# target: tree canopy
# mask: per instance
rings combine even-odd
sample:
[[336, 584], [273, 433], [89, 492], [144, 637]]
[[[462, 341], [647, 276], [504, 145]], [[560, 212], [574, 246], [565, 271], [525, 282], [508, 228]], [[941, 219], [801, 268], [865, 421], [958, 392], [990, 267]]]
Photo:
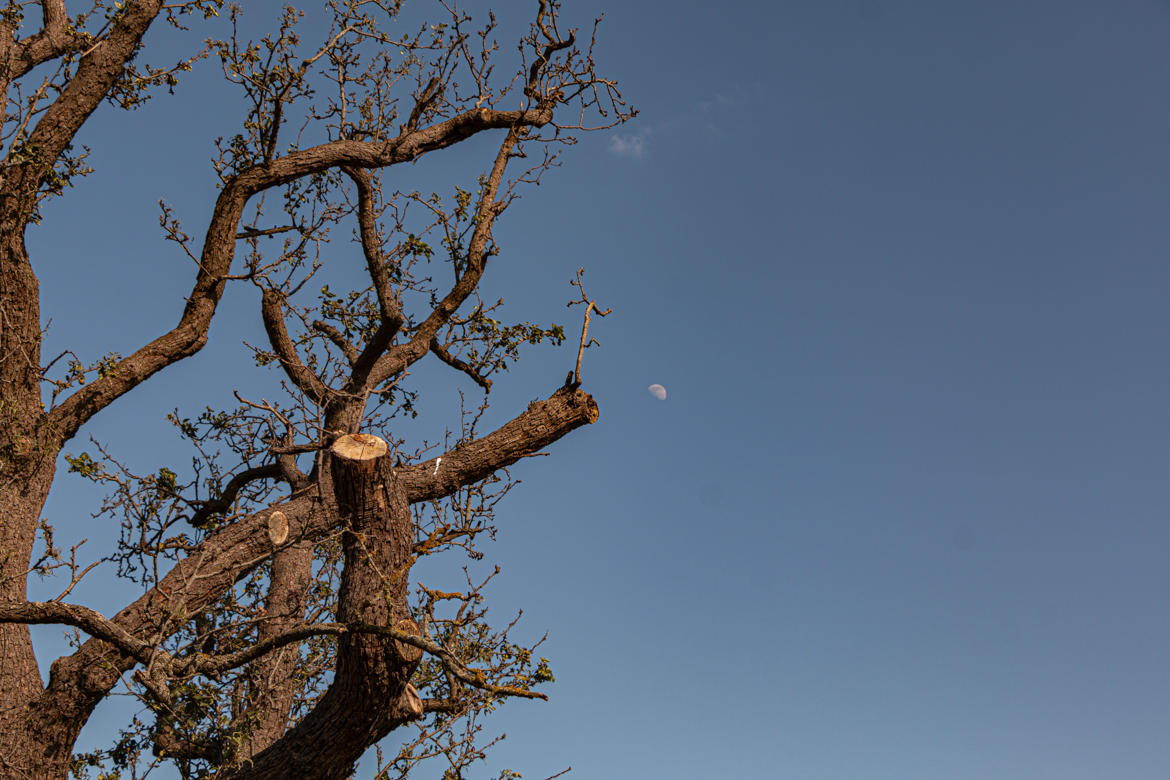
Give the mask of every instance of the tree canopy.
[[[530, 344], [566, 342], [563, 325], [505, 321], [502, 302], [483, 298], [479, 286], [494, 257], [510, 254], [528, 263], [548, 248], [497, 245], [493, 227], [526, 186], [537, 184], [581, 133], [613, 126], [634, 116], [612, 80], [596, 70], [593, 53], [598, 27], [569, 29], [555, 0], [533, 0], [527, 32], [501, 49], [496, 15], [473, 18], [451, 0], [419, 6], [392, 0], [329, 0], [311, 9], [286, 6], [263, 38], [241, 33], [244, 10], [221, 0], [92, 2], [84, 11], [49, 0], [9, 4], [0, 15], [0, 75], [6, 93], [0, 201], [0, 502], [0, 775], [15, 777], [135, 777], [152, 764], [171, 763], [186, 778], [345, 778], [365, 751], [399, 728], [405, 735], [378, 752], [376, 776], [399, 778], [420, 767], [456, 779], [484, 756], [483, 721], [503, 698], [540, 698], [554, 674], [536, 646], [512, 640], [513, 623], [488, 623], [484, 588], [495, 575], [471, 575], [454, 591], [412, 576], [417, 561], [437, 553], [483, 559], [497, 504], [514, 484], [506, 469], [599, 417], [598, 405], [580, 384], [591, 314], [602, 315], [574, 268], [583, 328], [566, 350], [568, 377], [493, 431], [481, 430], [492, 383]], [[160, 230], [189, 262], [194, 278], [175, 326], [126, 355], [41, 354], [46, 319], [25, 229], [42, 221], [42, 204], [92, 171], [78, 133], [102, 104], [130, 110], [153, 98], [183, 102], [183, 78], [200, 67], [217, 68], [243, 99], [243, 116], [227, 117], [210, 171], [219, 189], [207, 223], [193, 229], [161, 197]], [[236, 406], [174, 411], [168, 418], [192, 452], [190, 468], [160, 463], [144, 472], [108, 448], [66, 449], [92, 418], [159, 372], [201, 350], [228, 285], [249, 289], [267, 340], [246, 347], [272, 386], [260, 398], [236, 391]], [[104, 568], [42, 518], [60, 464], [108, 491], [94, 515], [120, 537]], [[469, 391], [444, 443], [421, 446], [399, 435], [399, 422], [418, 414], [411, 368], [435, 360]], [[395, 185], [385, 172], [478, 138], [492, 144], [480, 166], [427, 192]], [[99, 702], [126, 691], [144, 702], [143, 716], [125, 724], [117, 743], [79, 755], [74, 744]], [[28, 625], [55, 624], [79, 630], [77, 645], [42, 679]], [[84, 587], [110, 569], [139, 588], [138, 597], [110, 616], [85, 605]], [[153, 51], [147, 33], [167, 24], [204, 43], [187, 52]], [[360, 265], [363, 281], [348, 290], [322, 281], [327, 263]], [[52, 601], [27, 600], [28, 576], [52, 574], [65, 584]], [[118, 274], [115, 257], [89, 257]], [[152, 132], [127, 118], [126, 133]]]

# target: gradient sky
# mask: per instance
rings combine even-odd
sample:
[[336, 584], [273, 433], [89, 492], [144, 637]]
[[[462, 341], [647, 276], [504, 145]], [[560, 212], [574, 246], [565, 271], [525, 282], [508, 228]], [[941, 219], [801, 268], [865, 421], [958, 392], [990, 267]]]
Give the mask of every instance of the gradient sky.
[[[1170, 528], [1170, 361], [1170, 5], [1165, 0], [698, 2], [570, 0], [565, 16], [580, 25], [604, 9], [598, 60], [642, 113], [629, 126], [587, 138], [502, 218], [484, 297], [506, 296], [513, 319], [581, 325], [568, 282], [582, 265], [589, 294], [614, 313], [590, 327], [602, 345], [585, 354], [584, 386], [600, 403], [601, 419], [512, 470], [524, 483], [504, 502], [489, 559], [502, 564], [492, 615], [502, 621], [522, 607], [521, 637], [540, 637], [558, 680], [550, 702], [509, 702], [490, 727], [508, 733], [477, 778], [508, 766], [539, 779], [572, 765], [574, 778], [980, 779], [1163, 780], [1170, 776]], [[157, 199], [166, 197], [197, 236], [214, 198], [213, 138], [235, 131], [239, 105], [214, 91], [214, 65], [131, 116], [103, 107], [84, 135], [98, 172], [52, 206], [29, 237], [50, 329], [45, 355], [70, 346], [86, 357], [131, 349], [175, 322], [193, 271], [157, 230]], [[252, 368], [240, 340], [262, 338], [253, 289], [230, 290], [205, 350], [116, 403], [65, 450], [81, 451], [91, 433], [144, 472], [186, 461], [163, 415], [231, 403], [231, 387], [271, 388], [277, 375]], [[558, 387], [576, 352], [541, 346], [493, 388], [492, 425]], [[117, 532], [89, 516], [95, 492], [63, 472], [45, 515], [96, 548]], [[435, 435], [457, 420], [457, 388], [475, 397], [474, 385], [440, 365], [416, 377], [428, 388], [419, 430]], [[441, 190], [470, 181], [487, 163], [482, 146], [421, 171]], [[98, 576], [76, 599], [110, 613], [133, 593]], [[99, 740], [130, 703], [113, 702], [84, 737]], [[515, 30], [535, 2], [493, 5]], [[250, 11], [275, 16], [277, 3], [254, 2]], [[668, 388], [665, 402], [646, 392], [652, 382]], [[36, 629], [48, 647], [58, 630]], [[50, 582], [31, 595], [56, 595]]]

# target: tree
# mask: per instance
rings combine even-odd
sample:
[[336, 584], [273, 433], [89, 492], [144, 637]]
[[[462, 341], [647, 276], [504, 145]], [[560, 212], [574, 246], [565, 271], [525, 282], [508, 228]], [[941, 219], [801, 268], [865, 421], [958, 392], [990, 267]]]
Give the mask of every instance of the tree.
[[[312, 25], [299, 10], [284, 8], [277, 28], [259, 41], [236, 33], [240, 10], [219, 0], [94, 2], [74, 16], [62, 0], [9, 4], [0, 14], [0, 77], [7, 96], [0, 210], [0, 708], [0, 774], [6, 777], [85, 777], [92, 767], [136, 776], [140, 762], [170, 761], [188, 778], [348, 778], [359, 755], [398, 727], [413, 726], [400, 751], [380, 758], [379, 776], [402, 777], [428, 756], [441, 756], [448, 777], [459, 777], [486, 747], [475, 742], [483, 717], [507, 697], [544, 698], [534, 687], [553, 678], [546, 661], [485, 619], [483, 579], [450, 593], [411, 580], [418, 558], [454, 549], [480, 559], [479, 540], [493, 533], [493, 508], [512, 484], [506, 468], [599, 417], [596, 402], [580, 387], [580, 359], [564, 385], [488, 434], [477, 430], [494, 375], [518, 358], [522, 345], [564, 339], [561, 327], [505, 323], [477, 289], [497, 246], [492, 228], [525, 184], [536, 184], [578, 132], [620, 124], [632, 116], [613, 81], [595, 73], [592, 34], [561, 29], [556, 0], [532, 0], [535, 13], [508, 78], [497, 78], [496, 17], [474, 21], [449, 0], [434, 3], [441, 18], [406, 30], [401, 0], [328, 0]], [[201, 241], [188, 236], [171, 208], [162, 205], [161, 229], [193, 262], [195, 280], [176, 326], [133, 352], [86, 362], [70, 351], [44, 363], [38, 283], [25, 243], [26, 227], [41, 220], [41, 205], [90, 172], [77, 133], [102, 103], [132, 110], [206, 58], [216, 59], [249, 106], [237, 133], [220, 140], [214, 170], [220, 190]], [[278, 383], [264, 401], [239, 395], [236, 407], [169, 416], [194, 453], [191, 470], [159, 466], [143, 475], [102, 449], [94, 455], [64, 449], [94, 416], [155, 374], [201, 350], [227, 284], [252, 286], [268, 343], [254, 348], [255, 362]], [[113, 561], [142, 595], [110, 617], [82, 605], [75, 595], [90, 567], [59, 546], [41, 512], [63, 455], [69, 469], [110, 489], [98, 514], [123, 531]], [[388, 424], [415, 412], [409, 369], [421, 360], [438, 360], [483, 392], [444, 447], [410, 450]], [[447, 150], [478, 135], [497, 142], [483, 172], [444, 195], [388, 189], [381, 171]], [[74, 743], [98, 702], [124, 687], [147, 706], [110, 749], [74, 756]], [[155, 25], [213, 29], [230, 21], [232, 29], [170, 67], [151, 65], [144, 35]], [[351, 234], [367, 280], [346, 292], [318, 284], [323, 245], [341, 232]], [[80, 631], [74, 652], [56, 660], [46, 683], [38, 671], [28, 624], [60, 624]], [[26, 599], [28, 575], [64, 573], [69, 586], [52, 602]]]

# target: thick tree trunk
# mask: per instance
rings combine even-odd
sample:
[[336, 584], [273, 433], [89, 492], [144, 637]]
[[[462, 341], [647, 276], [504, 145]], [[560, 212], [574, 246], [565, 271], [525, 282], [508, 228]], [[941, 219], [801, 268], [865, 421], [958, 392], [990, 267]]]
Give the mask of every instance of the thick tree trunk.
[[[29, 740], [27, 725], [29, 707], [42, 692], [43, 687], [27, 624], [0, 623], [0, 777], [20, 777], [22, 770], [32, 777], [55, 776], [27, 770], [41, 765], [38, 754], [43, 752], [43, 747]], [[0, 488], [0, 601], [19, 602], [26, 600], [26, 570], [29, 565], [37, 524], [53, 475], [54, 458], [49, 457], [34, 463], [25, 470], [4, 471]]]
[[[30, 266], [21, 229], [0, 230], [0, 399], [0, 529], [0, 601], [15, 602], [26, 600], [26, 582], [39, 519], [53, 479], [58, 445], [44, 430], [40, 393], [40, 332], [38, 282]], [[0, 775], [13, 776], [39, 765], [36, 754], [39, 748], [28, 741], [26, 731], [27, 706], [42, 692], [42, 684], [27, 625], [2, 624], [0, 632]]]
[[[280, 505], [291, 537], [309, 542], [334, 532], [343, 520], [346, 570], [338, 617], [342, 620], [418, 631], [409, 620], [406, 599], [414, 530], [408, 504], [443, 497], [562, 438], [567, 432], [598, 420], [598, 408], [588, 393], [566, 386], [490, 434], [423, 463], [396, 469], [373, 437], [343, 437], [341, 447], [326, 459], [321, 486], [329, 498], [318, 497], [316, 489], [302, 491]], [[341, 777], [371, 742], [418, 716], [418, 695], [407, 685], [420, 651], [372, 635], [360, 634], [342, 638], [335, 684], [310, 717], [256, 756], [252, 764], [223, 770], [220, 777]], [[137, 661], [101, 639], [91, 638], [75, 654], [55, 661], [46, 691], [28, 704], [21, 703], [0, 736], [0, 777], [64, 778], [68, 771], [73, 743], [93, 708]], [[178, 601], [194, 612], [208, 608], [215, 598], [284, 540], [272, 537], [274, 529], [284, 534], [283, 524], [270, 524], [272, 512], [263, 512], [223, 528], [200, 546], [200, 552], [179, 562], [160, 584], [111, 619], [136, 637], [167, 620]], [[0, 533], [23, 527], [35, 530], [40, 493], [22, 499], [20, 489], [11, 489], [6, 500], [22, 512], [26, 522], [0, 524]], [[11, 668], [0, 669], [7, 683], [2, 700], [9, 703], [24, 702], [39, 689], [30, 648], [27, 658], [33, 673], [22, 692], [14, 687], [19, 678]], [[53, 461], [46, 460], [40, 467], [46, 491]], [[361, 445], [355, 454], [345, 449], [344, 442]], [[270, 608], [282, 597], [272, 593]]]
[[[332, 780], [348, 778], [360, 754], [394, 728], [422, 715], [421, 700], [408, 682], [420, 658], [420, 650], [374, 634], [352, 633], [340, 637], [334, 681], [317, 706], [280, 740], [242, 766], [220, 773], [219, 778]], [[417, 634], [417, 626], [411, 621], [407, 601], [409, 571], [412, 561], [413, 523], [409, 504], [392, 471], [381, 467], [388, 454], [386, 443], [376, 436], [355, 434], [341, 437], [330, 450], [334, 490], [346, 527], [343, 538], [345, 567], [339, 590], [338, 622], [394, 627]]]

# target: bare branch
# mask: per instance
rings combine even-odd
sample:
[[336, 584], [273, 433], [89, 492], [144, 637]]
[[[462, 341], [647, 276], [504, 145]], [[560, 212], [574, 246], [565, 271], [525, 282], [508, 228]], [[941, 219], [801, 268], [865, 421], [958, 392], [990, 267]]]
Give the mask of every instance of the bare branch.
[[594, 300], [588, 299], [584, 289], [582, 278], [584, 267], [580, 267], [577, 273], [576, 278], [572, 283], [580, 290], [580, 300], [569, 302], [568, 307], [580, 303], [585, 305], [584, 319], [575, 368], [573, 376], [575, 384], [579, 386], [581, 382], [581, 366], [584, 350], [589, 346], [597, 343], [596, 340], [588, 341], [588, 332], [591, 312], [596, 311], [600, 317], [604, 317], [611, 313], [612, 309], [601, 311]]
[[359, 353], [357, 349], [348, 341], [344, 337], [335, 327], [330, 324], [320, 320], [314, 320], [311, 324], [312, 329], [326, 336], [343, 354], [351, 366], [358, 359]]
[[241, 240], [274, 235], [299, 230], [298, 226], [290, 225], [270, 228], [266, 229], [251, 228], [247, 228], [237, 233], [236, 238]]
[[386, 265], [386, 259], [381, 249], [375, 218], [374, 189], [372, 180], [368, 171], [360, 168], [346, 167], [342, 171], [353, 180], [358, 190], [358, 215], [359, 235], [368, 270], [379, 304], [381, 315], [384, 321], [402, 323], [403, 319], [399, 302], [394, 293]]
[[197, 674], [214, 675], [242, 666], [279, 648], [313, 636], [328, 635], [338, 636], [349, 633], [367, 634], [391, 637], [396, 641], [415, 647], [440, 659], [444, 667], [452, 672], [459, 680], [467, 685], [499, 696], [518, 697], [548, 700], [547, 694], [506, 686], [499, 686], [488, 683], [483, 673], [469, 668], [446, 648], [419, 636], [393, 627], [358, 623], [319, 623], [299, 626], [237, 652], [218, 656], [197, 655], [173, 665], [173, 672], [178, 678]]
[[502, 210], [503, 204], [495, 202], [509, 160], [516, 145], [524, 134], [525, 127], [517, 122], [509, 131], [497, 154], [491, 171], [482, 188], [476, 214], [476, 223], [467, 251], [464, 273], [416, 331], [410, 342], [391, 350], [380, 359], [371, 374], [368, 386], [375, 386], [402, 371], [429, 351], [431, 341], [478, 285], [492, 251], [491, 238], [495, 218]]
[[430, 347], [431, 351], [441, 360], [448, 365], [466, 374], [471, 378], [487, 392], [491, 389], [492, 381], [482, 376], [476, 369], [450, 353], [440, 343], [437, 337], [432, 339]]
[[570, 33], [569, 38], [562, 41], [545, 23], [545, 18], [550, 12], [548, 0], [539, 0], [539, 8], [535, 26], [539, 28], [548, 43], [544, 46], [541, 52], [531, 65], [525, 92], [531, 97], [546, 97], [537, 93], [537, 87], [542, 68], [551, 60], [552, 55], [558, 51], [571, 47], [575, 42], [575, 33]]
[[433, 76], [421, 93], [412, 111], [407, 123], [403, 127], [403, 132], [410, 132], [416, 129], [420, 118], [440, 94], [442, 90], [442, 83], [438, 76]]
[[301, 361], [287, 331], [282, 308], [283, 296], [273, 288], [263, 288], [261, 304], [262, 320], [271, 345], [289, 379], [305, 394], [319, 403], [331, 396], [332, 392], [318, 376]]
[[201, 527], [214, 516], [229, 511], [232, 507], [240, 490], [251, 482], [262, 479], [284, 479], [285, 475], [279, 463], [273, 463], [247, 469], [233, 476], [222, 490], [219, 498], [201, 503], [188, 522], [195, 527]]
[[[529, 125], [540, 126], [552, 120], [552, 109], [501, 111], [484, 108], [469, 110], [443, 122], [382, 143], [343, 139], [297, 151], [244, 172], [222, 188], [205, 240], [198, 277], [178, 326], [117, 363], [110, 373], [76, 391], [51, 412], [49, 422], [61, 442], [70, 439], [83, 423], [111, 402], [169, 364], [198, 352], [206, 342], [208, 328], [224, 288], [234, 254], [236, 231], [245, 203], [252, 195], [296, 179], [336, 167], [378, 168], [412, 160], [423, 154], [455, 144], [479, 132], [495, 128], [509, 128], [509, 139], [518, 131], [514, 128]], [[475, 286], [470, 280], [444, 300], [434, 321], [428, 321], [426, 338], [416, 337], [411, 343], [419, 342], [410, 354], [384, 355], [366, 385], [378, 385], [426, 353], [433, 333]], [[485, 227], [480, 239], [481, 254], [488, 238]], [[497, 166], [502, 177], [502, 164]]]

